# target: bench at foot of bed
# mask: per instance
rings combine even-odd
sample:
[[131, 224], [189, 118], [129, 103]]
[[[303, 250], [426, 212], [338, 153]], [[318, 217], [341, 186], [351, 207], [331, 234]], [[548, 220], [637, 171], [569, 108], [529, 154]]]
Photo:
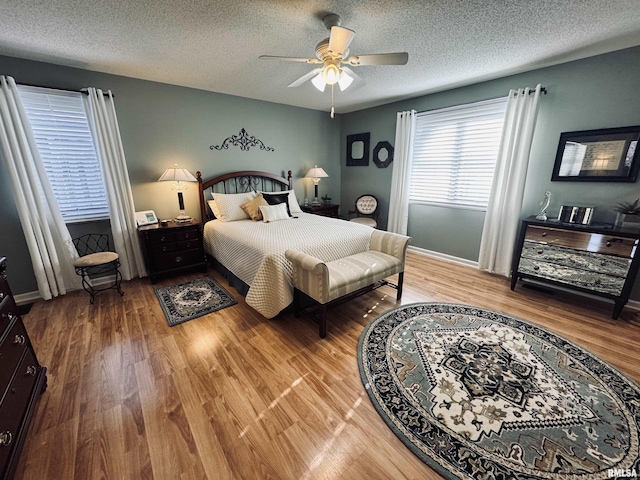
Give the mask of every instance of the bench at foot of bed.
[[[406, 251], [412, 238], [394, 233], [374, 230], [368, 251], [352, 255], [329, 262], [324, 262], [317, 258], [295, 250], [288, 250], [284, 253], [293, 266], [294, 304], [297, 315], [300, 310], [300, 291], [319, 303], [316, 309], [319, 325], [319, 334], [323, 339], [326, 335], [326, 310], [328, 306], [345, 300], [355, 295], [366, 292], [385, 284], [390, 285], [397, 289], [397, 301], [401, 300]], [[399, 273], [398, 284], [395, 285], [383, 279]]]

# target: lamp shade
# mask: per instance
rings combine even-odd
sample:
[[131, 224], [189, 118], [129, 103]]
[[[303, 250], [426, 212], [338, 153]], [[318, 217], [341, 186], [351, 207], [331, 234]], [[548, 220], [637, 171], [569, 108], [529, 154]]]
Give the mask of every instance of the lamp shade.
[[329, 177], [327, 173], [321, 168], [317, 167], [317, 165], [315, 165], [315, 167], [309, 170], [305, 176], [305, 178], [327, 178]]
[[178, 168], [176, 163], [173, 168], [169, 168], [165, 170], [165, 171], [157, 181], [194, 182], [199, 181], [186, 169], [182, 168]]

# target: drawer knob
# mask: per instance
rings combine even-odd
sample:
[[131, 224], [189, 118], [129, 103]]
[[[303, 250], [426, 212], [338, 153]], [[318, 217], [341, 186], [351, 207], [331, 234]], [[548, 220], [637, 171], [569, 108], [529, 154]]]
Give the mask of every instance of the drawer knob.
[[26, 374], [31, 376], [35, 376], [37, 371], [36, 367], [32, 365], [29, 365], [26, 370]]
[[10, 431], [7, 431], [0, 433], [0, 445], [7, 446], [11, 444], [13, 439], [12, 433]]
[[541, 236], [544, 237], [548, 236], [547, 235], [547, 232], [543, 232]]
[[26, 341], [26, 340], [25, 336], [21, 334], [16, 334], [14, 340], [13, 344], [24, 345]]
[[175, 262], [177, 263], [181, 263], [183, 260], [184, 259], [180, 256], [176, 256], [175, 258]]
[[167, 246], [166, 245], [162, 247], [162, 251], [165, 252], [167, 250]]
[[190, 238], [190, 234], [188, 233], [186, 233], [185, 236], [186, 239]]
[[541, 268], [540, 267], [536, 265], [536, 266], [533, 267], [534, 270], [537, 271]]
[[165, 236], [161, 236], [159, 240], [161, 241], [159, 242], [164, 242], [166, 241], [166, 237]]
[[10, 313], [11, 314], [2, 314], [2, 318], [3, 320], [7, 320], [10, 322], [17, 318], [16, 316]]
[[4, 292], [0, 292], [0, 300], [2, 300], [4, 298], [5, 294]]

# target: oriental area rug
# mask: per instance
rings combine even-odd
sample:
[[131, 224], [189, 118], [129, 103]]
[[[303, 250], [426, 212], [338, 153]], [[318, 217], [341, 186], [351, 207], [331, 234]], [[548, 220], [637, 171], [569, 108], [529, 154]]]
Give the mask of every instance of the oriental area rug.
[[363, 331], [357, 350], [361, 378], [375, 408], [393, 431], [419, 458], [448, 479], [523, 479], [588, 480], [636, 477], [640, 470], [639, 448], [640, 386], [609, 365], [575, 344], [538, 326], [510, 316], [465, 305], [430, 303], [417, 303], [397, 307], [375, 318]]
[[159, 288], [155, 290], [169, 326], [174, 326], [236, 304], [237, 302], [228, 292], [213, 279], [208, 276], [184, 283]]

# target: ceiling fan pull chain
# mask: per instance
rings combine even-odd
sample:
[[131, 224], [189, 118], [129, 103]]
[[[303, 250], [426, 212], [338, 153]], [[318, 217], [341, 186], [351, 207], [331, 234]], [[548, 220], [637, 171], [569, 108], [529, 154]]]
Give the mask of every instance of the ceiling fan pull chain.
[[330, 118], [334, 118], [335, 111], [334, 106], [334, 86], [332, 83], [331, 88], [331, 95], [332, 99], [331, 100], [331, 105], [332, 103], [330, 114]]

